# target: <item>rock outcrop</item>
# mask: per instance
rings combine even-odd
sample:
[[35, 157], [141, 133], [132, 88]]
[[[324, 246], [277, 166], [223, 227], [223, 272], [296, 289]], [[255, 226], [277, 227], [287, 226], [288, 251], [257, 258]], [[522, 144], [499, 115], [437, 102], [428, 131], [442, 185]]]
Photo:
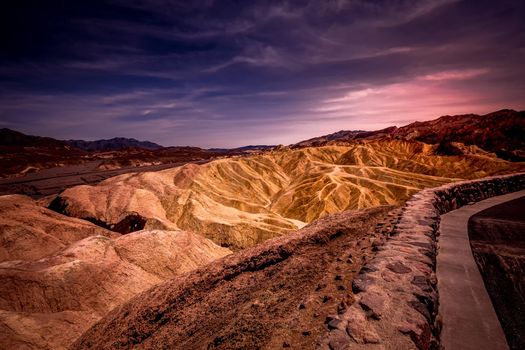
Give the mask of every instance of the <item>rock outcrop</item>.
[[297, 147], [323, 146], [329, 144], [345, 144], [358, 140], [367, 140], [387, 137], [405, 140], [416, 140], [429, 144], [438, 145], [441, 150], [450, 152], [455, 147], [450, 147], [451, 143], [461, 143], [468, 146], [476, 146], [488, 152], [495, 152], [500, 158], [516, 161], [525, 161], [525, 142], [523, 138], [525, 131], [525, 111], [517, 111], [505, 109], [484, 115], [469, 114], [461, 115], [448, 115], [432, 120], [412, 123], [398, 128], [392, 127], [375, 131], [341, 131], [327, 135], [306, 140], [292, 146]]
[[431, 144], [442, 144], [450, 142], [460, 142], [466, 145], [475, 145], [487, 151], [495, 152], [503, 156], [512, 156], [511, 151], [517, 151], [522, 154], [525, 149], [525, 143], [523, 136], [525, 133], [525, 111], [518, 112], [513, 110], [506, 109], [483, 115], [468, 114], [464, 115], [444, 116], [434, 120], [422, 122], [416, 122], [400, 128], [393, 133], [394, 136], [403, 138], [416, 140]]

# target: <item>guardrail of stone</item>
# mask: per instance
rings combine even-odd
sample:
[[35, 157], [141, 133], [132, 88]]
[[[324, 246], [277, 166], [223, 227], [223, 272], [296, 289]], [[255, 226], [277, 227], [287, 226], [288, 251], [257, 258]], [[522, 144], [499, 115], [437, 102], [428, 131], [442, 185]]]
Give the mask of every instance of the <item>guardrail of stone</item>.
[[440, 187], [423, 190], [412, 196], [403, 207], [398, 223], [388, 234], [389, 236], [384, 245], [380, 246], [376, 255], [360, 272], [353, 282], [352, 287], [355, 297], [355, 302], [340, 314], [331, 316], [327, 320], [329, 331], [326, 337], [319, 343], [321, 349], [439, 349], [440, 323], [438, 313], [438, 304], [439, 300], [435, 273], [439, 222], [440, 215], [465, 205], [491, 197], [525, 189], [525, 173], [522, 173], [448, 184]]

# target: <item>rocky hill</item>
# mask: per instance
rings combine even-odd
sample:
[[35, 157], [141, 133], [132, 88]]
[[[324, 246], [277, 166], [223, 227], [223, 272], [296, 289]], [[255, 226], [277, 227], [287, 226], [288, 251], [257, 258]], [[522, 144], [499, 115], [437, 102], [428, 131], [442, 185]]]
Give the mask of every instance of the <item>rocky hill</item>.
[[117, 138], [97, 140], [93, 141], [75, 140], [70, 140], [64, 141], [68, 144], [73, 147], [86, 151], [108, 151], [125, 149], [130, 148], [137, 148], [142, 149], [153, 150], [162, 148], [163, 147], [153, 142], [147, 141], [139, 141], [133, 138], [129, 138], [117, 137]]
[[153, 349], [277, 349], [290, 347], [297, 349], [313, 349], [318, 338], [326, 332], [325, 320], [330, 315], [344, 309], [354, 301], [350, 282], [373, 253], [372, 241], [381, 239], [379, 233], [374, 232], [377, 223], [388, 218], [389, 207], [380, 207], [359, 212], [353, 211], [330, 215], [296, 232], [269, 241], [261, 245], [227, 257], [191, 273], [180, 276], [141, 294], [126, 304], [114, 310], [76, 341], [71, 349], [127, 349], [131, 347]]
[[293, 147], [305, 147], [326, 145], [331, 142], [339, 143], [362, 139], [367, 139], [388, 136], [394, 138], [408, 140], [415, 140], [430, 144], [439, 144], [445, 156], [459, 152], [449, 143], [456, 142], [466, 145], [474, 145], [486, 151], [493, 152], [502, 158], [514, 161], [525, 161], [525, 141], [523, 137], [525, 133], [525, 111], [518, 112], [510, 109], [505, 109], [484, 115], [469, 114], [463, 115], [443, 116], [434, 120], [413, 123], [399, 128], [395, 127], [390, 127], [382, 130], [365, 132], [365, 131], [342, 131], [300, 142]]
[[107, 230], [83, 220], [63, 216], [40, 205], [29, 197], [20, 195], [0, 196], [0, 211], [2, 215], [0, 223], [0, 239], [3, 244], [0, 247], [0, 262], [16, 260], [37, 260], [61, 251], [77, 241], [92, 236], [102, 236], [110, 238], [120, 237], [118, 233]]
[[513, 110], [502, 110], [484, 115], [474, 115], [474, 114], [450, 116], [444, 116], [435, 120], [424, 122], [416, 122], [400, 128], [393, 133], [394, 136], [406, 139], [412, 139], [432, 144], [441, 144], [453, 142], [460, 142], [466, 145], [475, 145], [487, 151], [495, 152], [499, 155], [509, 157], [514, 153], [518, 158], [525, 150], [525, 111], [517, 112]]
[[291, 146], [294, 147], [310, 147], [326, 145], [328, 143], [332, 141], [337, 142], [349, 142], [354, 140], [365, 139], [378, 138], [384, 136], [390, 135], [396, 131], [397, 127], [391, 127], [375, 131], [353, 130], [348, 131], [346, 130], [342, 130], [335, 133], [330, 134], [302, 141]]

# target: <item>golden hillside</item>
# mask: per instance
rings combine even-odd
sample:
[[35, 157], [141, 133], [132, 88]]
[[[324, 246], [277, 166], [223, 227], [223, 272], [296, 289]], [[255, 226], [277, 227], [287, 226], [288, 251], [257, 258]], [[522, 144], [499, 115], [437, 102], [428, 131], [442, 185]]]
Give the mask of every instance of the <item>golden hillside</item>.
[[202, 234], [218, 244], [236, 249], [245, 248], [293, 229], [299, 228], [312, 221], [328, 214], [350, 209], [360, 209], [385, 204], [400, 204], [420, 189], [462, 179], [469, 179], [525, 170], [525, 164], [507, 162], [474, 146], [455, 145], [465, 153], [457, 156], [441, 156], [436, 154], [436, 146], [413, 141], [380, 139], [356, 142], [344, 146], [334, 145], [315, 148], [282, 149], [248, 157], [238, 157], [216, 160], [203, 165], [192, 164], [162, 171], [123, 175], [106, 180], [95, 186], [76, 186], [65, 191], [59, 196], [65, 204], [64, 212], [71, 216], [95, 219], [111, 227], [135, 212], [146, 219], [145, 229], [182, 229]]
[[109, 231], [85, 221], [67, 217], [42, 207], [25, 195], [0, 196], [0, 210], [2, 217], [0, 234], [0, 349], [65, 349], [78, 336], [113, 308], [148, 288], [213, 261], [231, 253], [229, 249], [218, 246], [201, 235], [183, 231], [144, 230], [125, 235]]
[[29, 197], [21, 195], [0, 196], [0, 211], [1, 215], [0, 228], [0, 262], [15, 260], [37, 260], [61, 251], [77, 241], [92, 236], [103, 236], [111, 238], [119, 238], [120, 234], [99, 227], [83, 220], [67, 217], [39, 205]]

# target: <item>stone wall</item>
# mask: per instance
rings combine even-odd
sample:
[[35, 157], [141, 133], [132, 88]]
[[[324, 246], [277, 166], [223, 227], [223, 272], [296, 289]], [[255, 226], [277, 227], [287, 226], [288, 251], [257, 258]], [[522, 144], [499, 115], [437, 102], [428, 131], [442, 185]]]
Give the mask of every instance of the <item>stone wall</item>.
[[391, 230], [384, 232], [387, 236], [384, 244], [378, 247], [377, 255], [363, 268], [353, 282], [352, 288], [355, 295], [355, 301], [347, 310], [326, 320], [330, 330], [326, 338], [320, 343], [320, 348], [341, 349], [439, 349], [440, 320], [438, 314], [438, 303], [439, 299], [435, 272], [439, 223], [440, 215], [465, 205], [491, 197], [517, 191], [525, 188], [525, 173], [448, 184], [440, 187], [422, 190], [413, 196], [405, 205], [396, 225]]

